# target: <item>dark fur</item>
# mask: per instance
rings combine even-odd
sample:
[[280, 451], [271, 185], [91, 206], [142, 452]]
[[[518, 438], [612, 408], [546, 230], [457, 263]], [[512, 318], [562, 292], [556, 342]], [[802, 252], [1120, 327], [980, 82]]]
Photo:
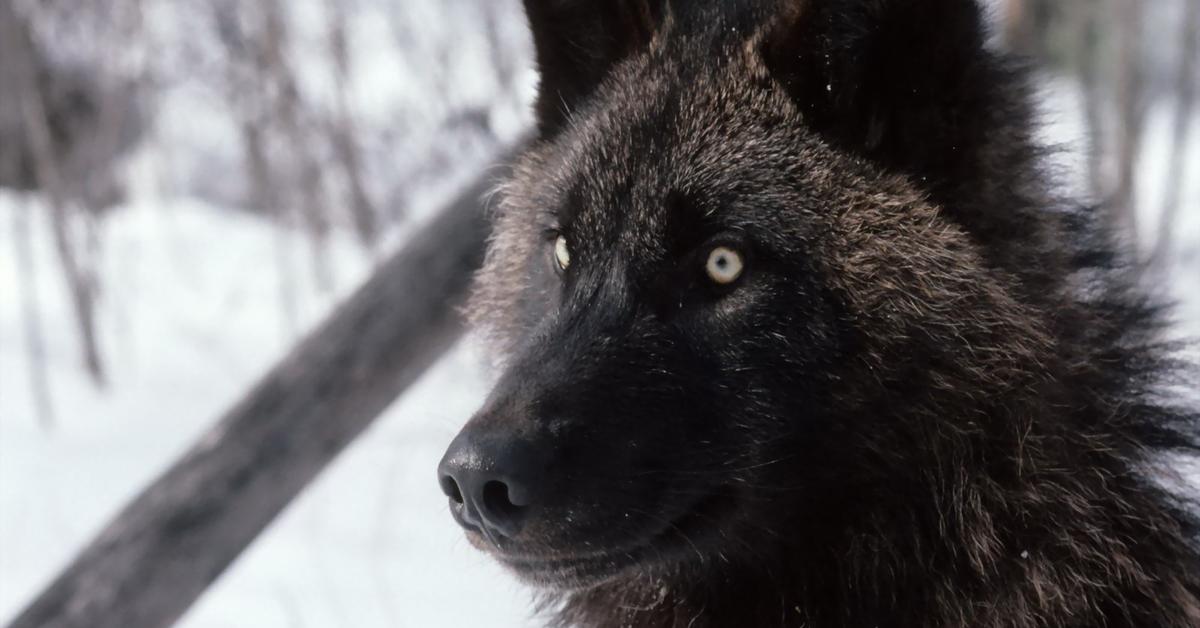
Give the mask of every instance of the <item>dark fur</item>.
[[[1090, 213], [1053, 198], [1031, 138], [1029, 90], [1018, 66], [987, 47], [979, 10], [970, 0], [808, 0], [709, 2], [526, 0], [544, 79], [538, 105], [540, 133], [504, 187], [487, 264], [479, 276], [472, 312], [495, 346], [504, 373], [487, 404], [466, 428], [522, 442], [551, 479], [520, 535], [486, 544], [476, 531], [468, 536], [545, 591], [545, 607], [560, 624], [586, 626], [1190, 627], [1200, 625], [1200, 577], [1195, 518], [1168, 466], [1169, 455], [1195, 450], [1195, 417], [1159, 394], [1173, 376], [1196, 381], [1159, 343], [1158, 314], [1124, 279]], [[714, 289], [700, 271], [707, 242], [734, 244], [747, 252], [747, 273], [731, 290]], [[572, 243], [572, 264], [561, 277], [552, 269], [552, 241], [560, 232]]]

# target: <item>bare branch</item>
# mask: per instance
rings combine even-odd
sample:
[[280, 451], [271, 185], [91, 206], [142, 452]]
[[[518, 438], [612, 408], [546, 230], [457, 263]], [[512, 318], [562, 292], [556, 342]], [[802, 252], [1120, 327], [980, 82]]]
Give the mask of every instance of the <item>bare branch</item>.
[[1155, 244], [1147, 266], [1161, 267], [1170, 261], [1174, 240], [1174, 231], [1180, 208], [1183, 188], [1186, 184], [1184, 170], [1191, 120], [1195, 113], [1197, 103], [1198, 59], [1200, 55], [1200, 2], [1185, 2], [1185, 15], [1181, 25], [1181, 48], [1175, 84], [1178, 96], [1173, 124], [1171, 152], [1167, 175], [1163, 184], [1165, 192]]
[[480, 201], [492, 185], [491, 177], [481, 177], [432, 222], [414, 234], [409, 245], [380, 266], [374, 276], [222, 418], [185, 456], [134, 500], [13, 623], [10, 628], [156, 628], [171, 625], [269, 523], [351, 441], [458, 338], [462, 327], [457, 313], [474, 270], [481, 261], [487, 229]]
[[1136, 212], [1136, 172], [1146, 111], [1145, 76], [1142, 59], [1144, 5], [1141, 0], [1116, 0], [1114, 13], [1117, 25], [1118, 51], [1116, 85], [1118, 119], [1116, 149], [1117, 182], [1109, 206], [1111, 227], [1114, 233], [1126, 233], [1135, 252], [1137, 247], [1139, 227]]
[[378, 212], [366, 189], [357, 131], [348, 96], [351, 64], [349, 54], [345, 9], [341, 0], [329, 0], [326, 6], [330, 15], [329, 46], [333, 63], [337, 105], [336, 116], [329, 129], [332, 144], [343, 173], [350, 196], [350, 211], [353, 224], [360, 240], [368, 249], [373, 249], [378, 235]]
[[0, 4], [0, 44], [4, 45], [3, 55], [12, 67], [12, 86], [25, 128], [25, 139], [32, 154], [38, 185], [50, 210], [55, 246], [73, 308], [80, 339], [85, 369], [98, 385], [104, 385], [105, 377], [95, 326], [95, 301], [97, 285], [94, 274], [79, 261], [76, 241], [71, 232], [73, 220], [68, 208], [69, 196], [57, 160], [47, 112], [37, 80], [34, 44], [27, 25], [8, 1]]

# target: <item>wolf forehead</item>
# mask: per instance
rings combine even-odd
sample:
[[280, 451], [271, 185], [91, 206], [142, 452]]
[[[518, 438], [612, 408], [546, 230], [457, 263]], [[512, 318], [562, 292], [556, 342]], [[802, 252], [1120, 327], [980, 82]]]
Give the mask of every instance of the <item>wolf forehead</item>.
[[656, 50], [623, 62], [580, 109], [569, 112], [564, 128], [527, 151], [506, 190], [515, 211], [537, 211], [545, 228], [566, 230], [575, 249], [622, 242], [635, 247], [639, 242], [621, 237], [635, 232], [661, 245], [684, 224], [704, 223], [709, 230], [758, 228], [768, 233], [795, 229], [797, 216], [812, 207], [796, 194], [811, 189], [846, 156], [837, 155], [804, 128], [802, 116], [792, 101], [769, 81], [765, 71], [744, 47], [727, 46], [725, 55], [708, 55], [704, 63], [680, 63], [687, 49]]

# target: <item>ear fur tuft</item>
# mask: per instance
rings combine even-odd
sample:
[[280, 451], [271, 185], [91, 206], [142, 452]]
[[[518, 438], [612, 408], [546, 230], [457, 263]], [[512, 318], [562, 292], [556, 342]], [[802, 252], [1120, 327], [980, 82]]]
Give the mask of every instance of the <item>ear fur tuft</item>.
[[761, 54], [772, 75], [787, 90], [806, 116], [808, 124], [842, 146], [861, 153], [908, 174], [935, 179], [950, 179], [954, 160], [963, 160], [963, 152], [980, 143], [986, 107], [995, 100], [990, 92], [996, 67], [985, 48], [985, 31], [982, 13], [975, 0], [784, 0], [762, 41]]
[[616, 63], [647, 46], [663, 24], [666, 16], [665, 0], [524, 0], [525, 8], [533, 35], [536, 57], [541, 76], [536, 108], [539, 129], [544, 136], [553, 134], [564, 122], [569, 113], [592, 93]]

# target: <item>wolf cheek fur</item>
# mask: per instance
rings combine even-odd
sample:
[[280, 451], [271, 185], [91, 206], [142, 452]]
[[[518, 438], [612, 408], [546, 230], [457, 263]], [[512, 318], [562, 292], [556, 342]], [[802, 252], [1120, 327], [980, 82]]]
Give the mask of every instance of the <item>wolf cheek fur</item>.
[[[711, 2], [526, 0], [542, 79], [537, 105], [539, 134], [504, 186], [487, 261], [478, 278], [471, 311], [503, 367], [496, 389], [448, 450], [439, 477], [470, 540], [541, 589], [550, 621], [578, 626], [1053, 627], [1200, 626], [1200, 565], [1190, 500], [1163, 487], [1164, 454], [1195, 451], [1195, 415], [1163, 403], [1156, 387], [1173, 376], [1195, 377], [1157, 343], [1157, 314], [1124, 280], [1088, 212], [1056, 199], [1039, 170], [1024, 76], [1012, 62], [985, 47], [980, 9], [970, 0], [752, 0]], [[716, 250], [732, 251], [741, 265], [729, 281], [714, 281], [705, 264]], [[1091, 279], [1085, 300], [1077, 280], [1083, 269]]]

